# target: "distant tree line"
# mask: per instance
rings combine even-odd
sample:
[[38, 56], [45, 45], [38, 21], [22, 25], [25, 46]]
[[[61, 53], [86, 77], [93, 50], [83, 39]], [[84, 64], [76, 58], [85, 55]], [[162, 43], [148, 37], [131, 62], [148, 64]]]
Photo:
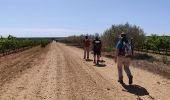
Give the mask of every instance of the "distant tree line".
[[[102, 49], [105, 51], [110, 51], [114, 50], [114, 48], [117, 42], [120, 38], [119, 38], [121, 33], [124, 32], [126, 33], [129, 40], [130, 42], [131, 40], [135, 50], [146, 52], [150, 52], [162, 54], [169, 54], [170, 50], [170, 36], [158, 36], [154, 34], [150, 36], [145, 36], [143, 29], [138, 26], [134, 25], [131, 25], [128, 23], [124, 24], [113, 25], [102, 34], [101, 35], [100, 37], [102, 41], [103, 47]], [[81, 36], [69, 36], [61, 41], [69, 44], [73, 44], [78, 46], [82, 46], [82, 42], [84, 38], [84, 35], [79, 35]], [[89, 37], [92, 41], [93, 40], [95, 36], [93, 35], [89, 35]]]

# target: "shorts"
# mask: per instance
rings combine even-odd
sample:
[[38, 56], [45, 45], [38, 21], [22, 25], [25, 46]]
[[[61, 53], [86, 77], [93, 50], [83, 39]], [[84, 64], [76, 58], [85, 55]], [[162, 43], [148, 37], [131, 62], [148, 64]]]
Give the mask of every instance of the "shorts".
[[101, 51], [94, 51], [94, 55], [101, 55]]

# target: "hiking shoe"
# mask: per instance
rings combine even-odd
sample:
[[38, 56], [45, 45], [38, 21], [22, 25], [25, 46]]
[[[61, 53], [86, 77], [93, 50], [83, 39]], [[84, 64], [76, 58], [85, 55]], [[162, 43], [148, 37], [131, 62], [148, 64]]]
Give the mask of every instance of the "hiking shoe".
[[133, 82], [133, 77], [132, 75], [129, 79], [129, 84], [130, 86]]
[[124, 83], [123, 80], [118, 80], [119, 83], [122, 84]]

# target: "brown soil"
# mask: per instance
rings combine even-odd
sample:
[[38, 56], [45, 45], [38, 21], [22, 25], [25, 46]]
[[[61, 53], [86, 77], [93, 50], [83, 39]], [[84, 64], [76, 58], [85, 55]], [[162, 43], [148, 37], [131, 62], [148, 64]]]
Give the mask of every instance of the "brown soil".
[[[130, 86], [125, 84], [126, 85], [120, 85], [117, 81], [117, 71], [116, 64], [111, 59], [103, 57], [101, 59], [106, 62], [102, 62], [102, 66], [94, 66], [93, 61], [87, 61], [83, 60], [83, 50], [73, 47], [64, 45], [64, 44], [54, 42], [44, 49], [38, 47], [27, 50], [23, 52], [6, 56], [0, 58], [0, 100], [168, 100], [170, 97], [169, 93], [170, 89], [170, 81], [162, 77], [140, 69], [136, 68], [131, 68], [134, 78], [134, 84]], [[126, 76], [124, 78], [125, 83], [129, 83]], [[92, 60], [92, 55], [90, 57]]]

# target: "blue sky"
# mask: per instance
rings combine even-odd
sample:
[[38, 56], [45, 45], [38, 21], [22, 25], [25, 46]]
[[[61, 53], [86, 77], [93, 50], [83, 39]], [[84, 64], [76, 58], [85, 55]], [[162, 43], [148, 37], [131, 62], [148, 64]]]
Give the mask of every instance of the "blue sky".
[[97, 32], [102, 33], [113, 24], [123, 24], [127, 22], [140, 26], [148, 35], [155, 33], [161, 35], [170, 35], [170, 0], [0, 0], [0, 35], [5, 36], [11, 34], [18, 37], [46, 37], [46, 36], [50, 37], [65, 36], [82, 34], [92, 34]]

